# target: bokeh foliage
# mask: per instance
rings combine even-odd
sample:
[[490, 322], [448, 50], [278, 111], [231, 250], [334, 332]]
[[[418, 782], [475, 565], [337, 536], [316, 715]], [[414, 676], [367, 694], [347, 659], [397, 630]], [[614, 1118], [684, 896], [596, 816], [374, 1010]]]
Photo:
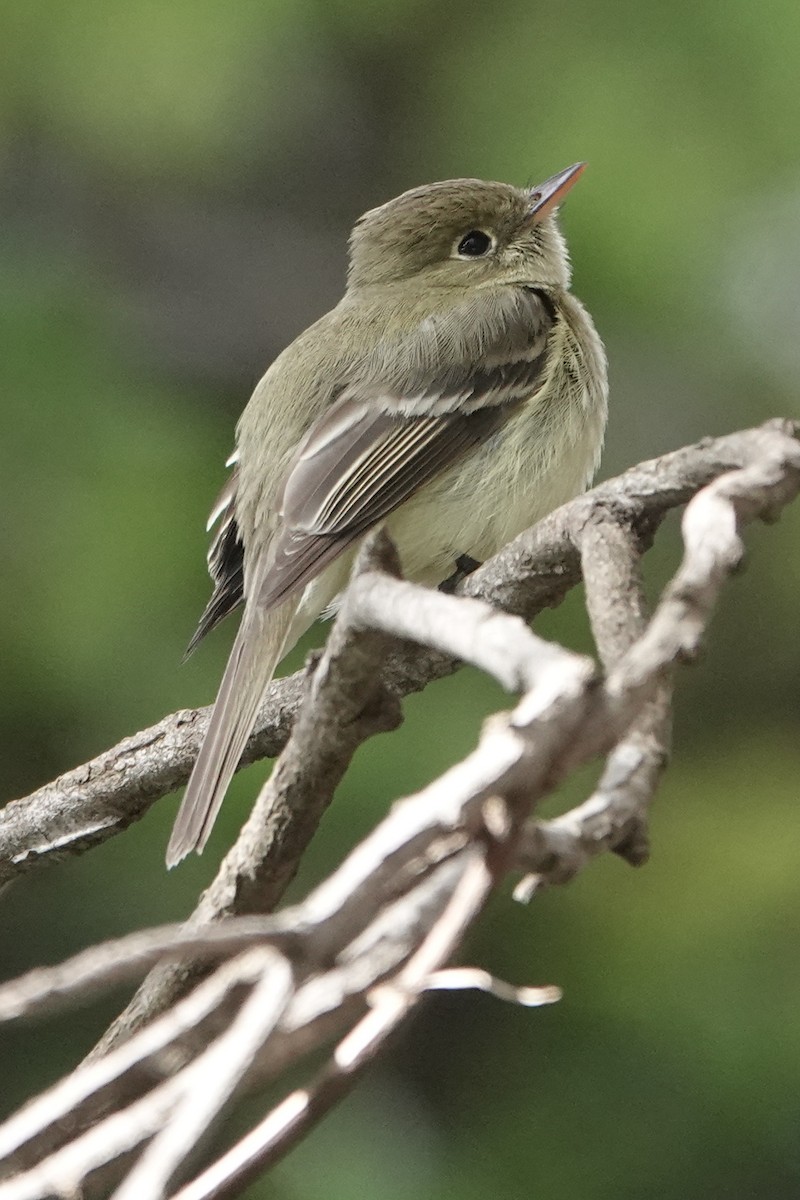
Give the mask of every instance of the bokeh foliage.
[[[609, 346], [613, 405], [603, 474], [697, 438], [799, 410], [800, 224], [800, 10], [791, 0], [677, 0], [666, 6], [607, 0], [452, 2], [441, 0], [267, 0], [175, 5], [146, 0], [8, 0], [0, 9], [0, 327], [5, 431], [0, 443], [4, 616], [2, 627], [2, 794], [21, 794], [170, 710], [211, 699], [230, 635], [220, 634], [182, 669], [181, 652], [205, 597], [203, 525], [247, 390], [283, 344], [338, 297], [347, 231], [357, 213], [411, 184], [457, 173], [532, 182], [581, 157], [591, 165], [564, 212], [577, 282]], [[643, 873], [609, 860], [525, 911], [499, 896], [471, 942], [470, 957], [519, 982], [560, 982], [564, 1003], [533, 1014], [467, 995], [436, 999], [365, 1086], [251, 1196], [305, 1200], [547, 1196], [553, 1199], [796, 1197], [800, 1188], [800, 995], [797, 850], [800, 513], [791, 512], [777, 529], [750, 531], [751, 569], [728, 589], [703, 664], [680, 680], [675, 759], [654, 818], [655, 858]], [[132, 927], [182, 916], [232, 837], [264, 768], [237, 779], [207, 855], [166, 876], [161, 863], [174, 800], [89, 858], [21, 883], [2, 898], [0, 942], [4, 976]], [[470, 746], [483, 715], [505, 701], [483, 678], [465, 672], [408, 702], [405, 728], [365, 746], [322, 828], [297, 886], [302, 891], [380, 817], [393, 797], [416, 787]], [[114, 1009], [114, 1005], [16, 1031], [3, 1042], [3, 1103], [9, 1107], [75, 1061]], [[589, 644], [579, 594], [540, 621], [539, 630], [579, 647]], [[663, 533], [647, 567], [654, 591], [679, 553], [676, 522]], [[558, 801], [572, 803], [592, 784], [587, 774]]]

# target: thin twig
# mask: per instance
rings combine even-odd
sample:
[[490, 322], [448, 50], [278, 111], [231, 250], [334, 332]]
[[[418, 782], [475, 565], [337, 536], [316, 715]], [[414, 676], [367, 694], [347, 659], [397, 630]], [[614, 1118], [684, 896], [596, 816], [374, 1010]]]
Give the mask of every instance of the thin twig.
[[410, 1014], [423, 995], [425, 979], [450, 957], [464, 932], [486, 900], [493, 880], [479, 854], [468, 861], [446, 909], [391, 988], [383, 988], [374, 994], [370, 1010], [337, 1047], [329, 1063], [312, 1085], [292, 1093], [267, 1115], [261, 1123], [210, 1168], [177, 1194], [175, 1200], [217, 1200], [239, 1195], [243, 1187], [291, 1149], [348, 1092], [391, 1035]]
[[192, 1079], [184, 1084], [183, 1096], [176, 1105], [169, 1124], [156, 1135], [122, 1185], [114, 1194], [114, 1200], [161, 1200], [167, 1185], [203, 1134], [237, 1090], [250, 1067], [251, 1061], [277, 1024], [292, 995], [292, 973], [288, 962], [273, 952], [264, 951], [261, 977], [229, 1027], [192, 1065]]

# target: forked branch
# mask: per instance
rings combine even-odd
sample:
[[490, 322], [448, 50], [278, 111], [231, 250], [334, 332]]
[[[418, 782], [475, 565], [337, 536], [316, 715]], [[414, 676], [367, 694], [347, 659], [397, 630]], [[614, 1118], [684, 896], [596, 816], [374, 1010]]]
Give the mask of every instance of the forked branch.
[[[751, 520], [773, 518], [800, 491], [800, 443], [790, 422], [772, 422], [765, 427], [699, 445], [636, 468], [559, 510], [466, 580], [455, 598], [402, 581], [393, 548], [381, 532], [369, 538], [323, 656], [304, 680], [282, 681], [271, 690], [262, 715], [261, 744], [287, 743], [238, 840], [188, 926], [135, 934], [0, 986], [0, 1020], [95, 995], [100, 989], [156, 967], [90, 1059], [0, 1127], [0, 1160], [12, 1173], [0, 1187], [0, 1200], [31, 1200], [100, 1190], [121, 1200], [205, 1200], [239, 1195], [249, 1179], [284, 1154], [345, 1091], [432, 986], [479, 986], [526, 1004], [555, 1000], [553, 989], [511, 989], [475, 970], [445, 970], [493, 889], [513, 871], [525, 874], [518, 895], [570, 879], [601, 851], [614, 850], [634, 864], [647, 858], [647, 813], [668, 752], [671, 681], [674, 665], [696, 655], [721, 588], [741, 558], [740, 528]], [[358, 743], [399, 720], [398, 698], [464, 661], [471, 662], [520, 695], [514, 709], [489, 719], [473, 752], [416, 795], [400, 801], [334, 874], [302, 902], [273, 916], [244, 915], [273, 907]], [[58, 848], [52, 835], [80, 772], [21, 802], [6, 826], [17, 849], [7, 871], [97, 842], [120, 825], [121, 793], [139, 798], [183, 777], [197, 737], [192, 718], [167, 718], [150, 738], [140, 735], [83, 770], [95, 818], [103, 811], [102, 789], [111, 790], [113, 818]], [[248, 1135], [176, 1192], [197, 1143], [243, 1091], [280, 1077], [322, 1046], [333, 1047], [317, 1079], [286, 1094]], [[557, 600], [582, 575], [600, 663], [538, 638], [520, 619]], [[690, 499], [683, 521], [684, 558], [649, 619], [640, 581], [640, 559], [664, 513]], [[535, 806], [578, 766], [604, 754], [607, 764], [593, 797], [552, 822], [536, 821]], [[25, 860], [24, 830], [47, 804], [53, 821]], [[114, 792], [114, 762], [130, 754], [129, 775]]]

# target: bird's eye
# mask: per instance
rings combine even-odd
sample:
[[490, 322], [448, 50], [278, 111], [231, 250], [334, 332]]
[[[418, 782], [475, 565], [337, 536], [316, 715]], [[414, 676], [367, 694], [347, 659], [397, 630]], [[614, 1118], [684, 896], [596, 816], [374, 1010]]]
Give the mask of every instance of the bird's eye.
[[486, 255], [493, 247], [493, 238], [482, 230], [471, 230], [459, 242], [457, 248], [458, 255], [464, 257], [480, 257]]

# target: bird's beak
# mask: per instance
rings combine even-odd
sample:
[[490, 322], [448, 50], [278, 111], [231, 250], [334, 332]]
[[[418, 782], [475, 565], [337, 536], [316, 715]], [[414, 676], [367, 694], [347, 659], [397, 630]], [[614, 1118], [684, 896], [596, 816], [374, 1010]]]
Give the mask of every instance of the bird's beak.
[[585, 169], [587, 163], [579, 162], [554, 175], [541, 184], [530, 190], [530, 205], [525, 224], [535, 224], [551, 213], [559, 205]]

